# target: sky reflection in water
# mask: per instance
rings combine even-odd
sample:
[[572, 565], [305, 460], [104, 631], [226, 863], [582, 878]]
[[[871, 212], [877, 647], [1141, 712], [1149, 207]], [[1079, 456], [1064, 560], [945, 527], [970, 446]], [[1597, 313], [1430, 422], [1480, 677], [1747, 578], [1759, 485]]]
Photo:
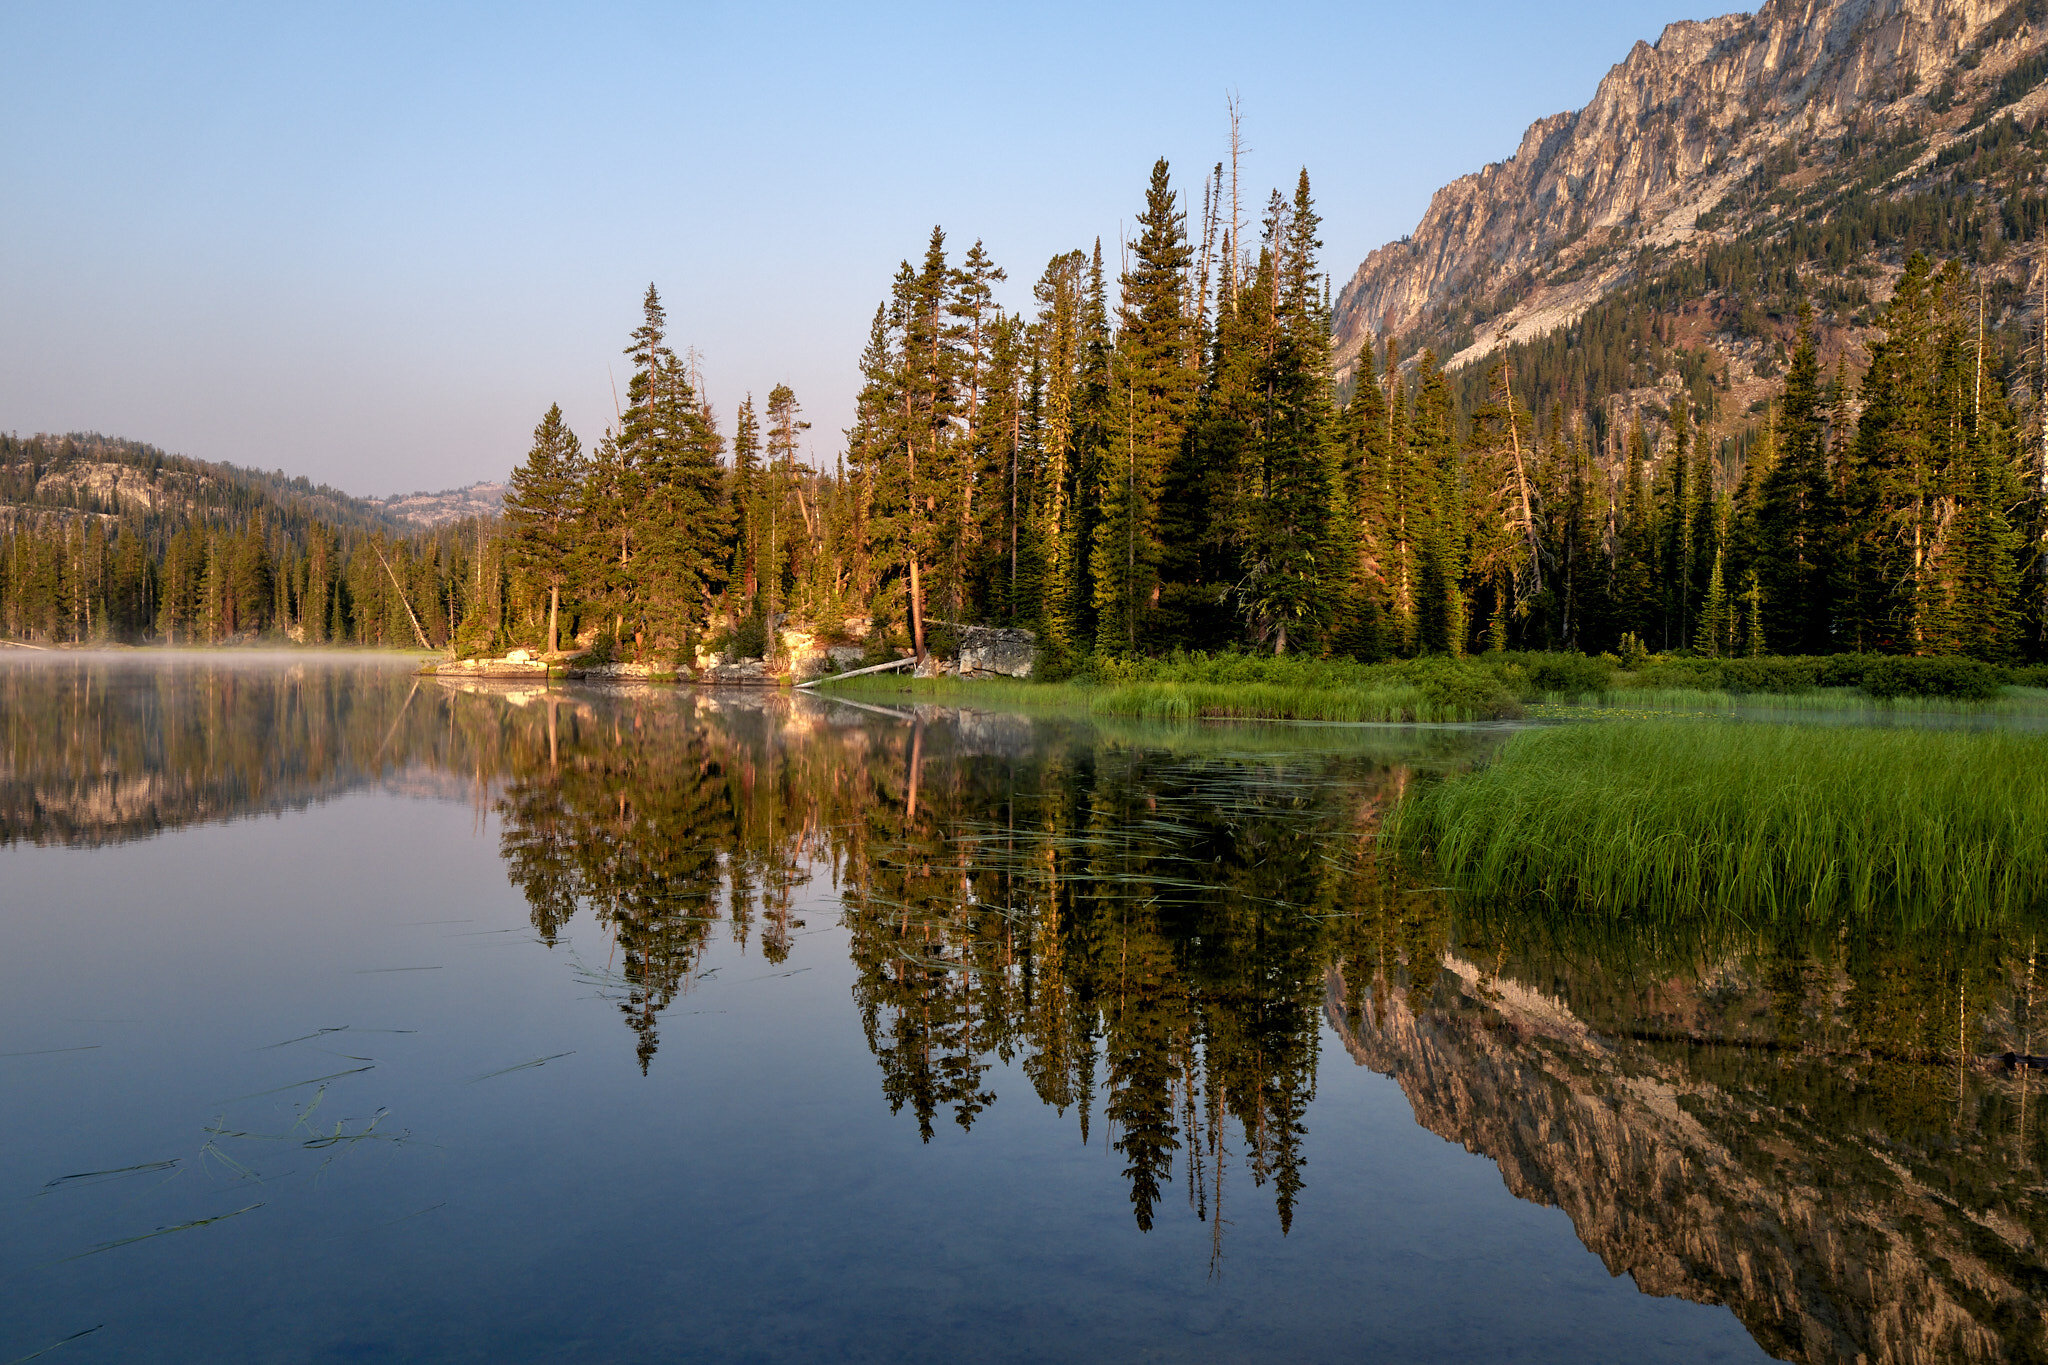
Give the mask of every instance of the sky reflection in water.
[[1605, 1360], [2041, 1358], [2039, 1078], [1992, 1060], [2030, 1038], [2030, 930], [1944, 943], [1874, 934], [1626, 931], [1565, 916], [1463, 909], [1373, 859], [1373, 817], [1406, 781], [1474, 760], [1496, 737], [1460, 731], [1102, 728], [1069, 718], [874, 712], [766, 693], [456, 691], [375, 661], [125, 663], [69, 659], [0, 666], [0, 1092], [12, 1121], [0, 1150], [0, 1361], [63, 1344], [52, 1360], [1210, 1359]]

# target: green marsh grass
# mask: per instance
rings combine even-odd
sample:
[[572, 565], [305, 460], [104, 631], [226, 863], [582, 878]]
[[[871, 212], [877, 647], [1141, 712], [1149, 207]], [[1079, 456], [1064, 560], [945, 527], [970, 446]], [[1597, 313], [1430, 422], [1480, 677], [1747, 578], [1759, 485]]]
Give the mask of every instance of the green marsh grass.
[[1020, 680], [907, 679], [874, 675], [820, 687], [821, 694], [860, 699], [911, 698], [960, 704], [1043, 706], [1085, 710], [1096, 716], [1159, 721], [1230, 719], [1342, 722], [1457, 723], [1505, 719], [1521, 714], [1519, 702], [1491, 671], [1460, 661], [1432, 659], [1377, 665], [1284, 656], [1178, 654], [1155, 660], [1098, 661], [1094, 677], [1056, 682]]
[[1238, 683], [1134, 682], [1101, 690], [1089, 700], [1093, 714], [1139, 719], [1175, 721], [1198, 719], [1276, 719], [1339, 722], [1463, 722], [1500, 718], [1508, 707], [1472, 705], [1461, 700], [1434, 696], [1423, 687], [1405, 683], [1323, 688], [1296, 684]]
[[1827, 688], [1795, 693], [1743, 693], [1685, 688], [1648, 687], [1615, 689], [1585, 694], [1545, 694], [1535, 702], [1536, 715], [1570, 715], [1581, 711], [1652, 712], [1733, 712], [1846, 713], [1865, 715], [1953, 715], [2003, 718], [2048, 717], [2048, 688], [2005, 687], [1998, 696], [1981, 700], [1946, 697], [1903, 696], [1880, 699], [1855, 688]]
[[1391, 813], [1383, 836], [1403, 849], [1427, 851], [1462, 892], [1487, 900], [1546, 900], [1612, 914], [1684, 915], [1709, 911], [1765, 920], [1896, 910], [1918, 919], [1979, 923], [2048, 901], [2048, 736], [2027, 733], [1854, 728], [1732, 722], [1643, 721], [1538, 728], [1513, 735], [1494, 764], [1423, 788]]
[[1376, 664], [1288, 655], [1175, 653], [1157, 659], [1088, 659], [1076, 677], [1059, 681], [870, 675], [842, 682], [825, 679], [819, 693], [871, 700], [910, 698], [955, 704], [1081, 710], [1097, 716], [1168, 722], [1210, 719], [1337, 722], [1454, 723], [1507, 719], [1527, 713], [1549, 718], [1786, 712], [1892, 716], [2048, 717], [2048, 687], [2004, 686], [1990, 696], [1924, 695], [1875, 696], [1855, 685], [1825, 685], [1830, 667], [1846, 675], [1860, 659], [1721, 661], [1719, 673], [1702, 660], [1629, 673], [1578, 655], [1502, 654], [1460, 659], [1431, 658]]

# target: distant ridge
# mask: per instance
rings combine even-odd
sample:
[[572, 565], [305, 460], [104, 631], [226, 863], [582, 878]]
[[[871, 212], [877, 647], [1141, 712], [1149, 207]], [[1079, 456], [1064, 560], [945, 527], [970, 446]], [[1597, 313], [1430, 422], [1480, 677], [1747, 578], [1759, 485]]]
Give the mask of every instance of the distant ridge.
[[465, 487], [437, 492], [417, 492], [370, 500], [371, 504], [404, 521], [420, 526], [433, 527], [477, 517], [495, 517], [501, 512], [506, 486], [501, 482], [479, 481]]
[[398, 532], [407, 528], [407, 520], [378, 502], [356, 497], [305, 478], [172, 454], [142, 442], [92, 433], [0, 435], [0, 531], [86, 517], [105, 522], [128, 519], [150, 532], [170, 533], [193, 521], [235, 526], [259, 515], [293, 535], [315, 520], [345, 530]]

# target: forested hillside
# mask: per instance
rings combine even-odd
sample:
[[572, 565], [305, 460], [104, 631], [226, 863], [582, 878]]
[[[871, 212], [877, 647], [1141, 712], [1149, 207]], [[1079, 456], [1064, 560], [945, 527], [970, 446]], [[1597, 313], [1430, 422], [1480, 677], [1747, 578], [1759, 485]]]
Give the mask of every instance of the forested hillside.
[[193, 520], [238, 524], [257, 514], [296, 535], [315, 521], [350, 530], [397, 530], [403, 520], [377, 504], [298, 477], [172, 455], [148, 444], [85, 432], [59, 436], [0, 435], [0, 530], [74, 520], [80, 514], [102, 521], [130, 519], [141, 533], [160, 537]]
[[[270, 634], [311, 642], [418, 643], [422, 637], [446, 641], [451, 617], [444, 581], [468, 562], [457, 548], [462, 528], [423, 534], [380, 506], [298, 478], [175, 456], [139, 442], [76, 434], [68, 436], [0, 437], [0, 634], [26, 640], [218, 643]], [[418, 634], [410, 624], [398, 584], [421, 618]], [[476, 523], [470, 524], [467, 545], [477, 544]]]

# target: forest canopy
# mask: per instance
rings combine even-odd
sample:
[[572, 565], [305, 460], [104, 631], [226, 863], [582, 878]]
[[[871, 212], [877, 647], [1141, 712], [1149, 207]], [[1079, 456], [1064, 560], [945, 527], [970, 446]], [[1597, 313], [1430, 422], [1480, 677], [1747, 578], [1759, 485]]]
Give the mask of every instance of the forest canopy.
[[1980, 281], [1958, 261], [1913, 254], [1874, 323], [1867, 367], [1823, 369], [1812, 300], [1799, 305], [1779, 389], [1736, 442], [1706, 439], [1709, 375], [1617, 425], [1589, 371], [1575, 392], [1539, 349], [1513, 347], [1459, 373], [1390, 339], [1369, 340], [1342, 398], [1333, 377], [1329, 288], [1308, 172], [1246, 223], [1234, 165], [1217, 163], [1190, 196], [1158, 161], [1113, 275], [1099, 239], [1051, 257], [1018, 312], [996, 301], [1007, 274], [978, 240], [960, 253], [938, 227], [889, 281], [868, 328], [854, 422], [831, 469], [798, 458], [809, 423], [788, 385], [743, 397], [725, 427], [650, 284], [624, 350], [633, 368], [616, 424], [586, 445], [551, 406], [512, 479], [503, 517], [406, 534], [297, 502], [258, 499], [183, 520], [86, 502], [9, 519], [0, 533], [0, 630], [18, 639], [215, 642], [275, 631], [296, 639], [483, 650], [593, 645], [690, 665], [702, 650], [771, 657], [783, 627], [925, 652], [965, 623], [1033, 630], [1045, 674], [1085, 660], [1235, 649], [1366, 660], [1518, 649], [1632, 653], [1961, 655], [2004, 664], [2044, 658], [2048, 443], [2005, 399], [2028, 355], [1985, 343]]

